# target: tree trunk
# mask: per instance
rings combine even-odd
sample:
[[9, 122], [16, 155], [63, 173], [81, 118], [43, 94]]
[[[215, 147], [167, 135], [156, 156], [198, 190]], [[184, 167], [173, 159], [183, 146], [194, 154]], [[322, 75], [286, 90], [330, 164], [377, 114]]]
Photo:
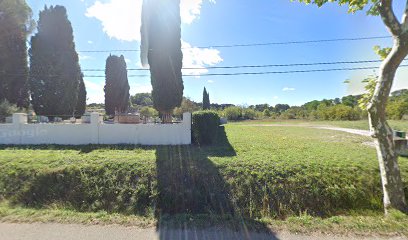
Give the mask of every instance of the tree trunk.
[[385, 108], [391, 89], [396, 72], [400, 64], [408, 53], [407, 41], [400, 41], [400, 39], [395, 38], [394, 45], [388, 57], [384, 60], [380, 69], [379, 76], [374, 94], [370, 104], [368, 107], [370, 129], [375, 142], [380, 168], [383, 191], [384, 210], [387, 215], [388, 210], [393, 208], [407, 213], [408, 210], [398, 163], [398, 156], [395, 151], [395, 144], [393, 138], [393, 131], [387, 122]]
[[161, 117], [162, 119], [162, 123], [165, 124], [172, 123], [172, 113], [167, 112], [163, 112]]

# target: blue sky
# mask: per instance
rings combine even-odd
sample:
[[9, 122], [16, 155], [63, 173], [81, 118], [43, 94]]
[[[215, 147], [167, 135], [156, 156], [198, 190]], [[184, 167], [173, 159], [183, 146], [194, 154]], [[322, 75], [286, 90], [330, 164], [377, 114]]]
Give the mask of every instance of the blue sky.
[[[341, 42], [336, 42], [250, 47], [209, 49], [195, 48], [201, 46], [311, 40], [381, 36], [389, 35], [379, 17], [368, 16], [363, 12], [347, 15], [347, 8], [332, 4], [319, 8], [313, 5], [307, 5], [287, 0], [212, 0], [182, 0], [181, 8], [182, 16], [182, 38], [184, 49], [184, 67], [193, 67], [281, 64], [343, 61], [366, 60], [378, 60], [372, 49], [374, 45], [391, 46], [391, 39]], [[363, 88], [361, 81], [366, 75], [374, 74], [372, 70], [263, 75], [255, 76], [218, 76], [184, 77], [185, 88], [184, 95], [196, 101], [201, 101], [203, 86], [207, 87], [212, 102], [246, 105], [265, 103], [273, 104], [284, 103], [292, 105], [300, 105], [308, 101], [317, 99], [341, 97], [345, 95], [361, 93]], [[69, 18], [73, 26], [77, 51], [124, 49], [139, 49], [141, 0], [28, 0], [36, 18], [45, 5], [64, 5], [67, 9]], [[298, 70], [325, 68], [378, 66], [380, 64], [370, 64], [302, 67], [303, 66], [258, 69], [204, 70], [192, 70], [183, 72], [189, 74], [221, 73]], [[109, 52], [97, 53], [79, 52], [82, 69], [103, 69]], [[104, 101], [103, 92], [104, 78], [95, 78], [85, 77], [89, 103]], [[150, 79], [146, 77], [130, 77], [131, 94], [139, 92], [147, 92], [151, 90]], [[128, 68], [140, 68], [139, 52], [112, 52], [112, 54], [123, 54], [127, 60]], [[400, 69], [393, 89], [408, 88], [408, 69]], [[84, 72], [85, 75], [103, 75], [103, 72]], [[402, 12], [402, 6], [395, 5], [397, 13]], [[130, 76], [141, 72], [129, 72]], [[351, 84], [345, 84], [344, 80], [350, 80]]]

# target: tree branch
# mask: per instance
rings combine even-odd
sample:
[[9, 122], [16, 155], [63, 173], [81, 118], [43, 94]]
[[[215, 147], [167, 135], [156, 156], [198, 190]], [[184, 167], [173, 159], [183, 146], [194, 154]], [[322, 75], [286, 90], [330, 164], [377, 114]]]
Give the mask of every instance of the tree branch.
[[393, 36], [400, 36], [402, 32], [402, 27], [394, 13], [393, 9], [392, 8], [392, 0], [381, 0], [380, 4], [379, 5], [379, 12], [382, 19], [382, 20], [386, 26]]

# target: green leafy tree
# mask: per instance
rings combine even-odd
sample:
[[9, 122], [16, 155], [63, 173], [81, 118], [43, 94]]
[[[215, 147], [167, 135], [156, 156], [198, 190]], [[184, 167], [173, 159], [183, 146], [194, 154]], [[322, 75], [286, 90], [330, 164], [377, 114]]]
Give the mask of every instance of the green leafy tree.
[[399, 100], [400, 101], [390, 101], [388, 104], [386, 109], [387, 115], [390, 119], [396, 120], [400, 120], [402, 119], [404, 115], [408, 114], [408, 102]]
[[82, 73], [80, 79], [79, 83], [78, 96], [77, 104], [75, 110], [75, 114], [78, 116], [82, 116], [85, 112], [86, 108], [86, 104], [87, 96], [86, 87], [83, 79], [83, 75]]
[[270, 107], [269, 104], [258, 104], [257, 106], [256, 104], [254, 108], [256, 108], [254, 109], [260, 112], [262, 112], [267, 109], [270, 111]]
[[267, 107], [263, 112], [264, 117], [271, 117], [271, 113], [269, 109]]
[[391, 95], [386, 109], [387, 115], [390, 119], [398, 120], [402, 119], [404, 115], [408, 114], [408, 89], [402, 89], [400, 90], [394, 91]]
[[209, 94], [206, 89], [207, 88], [204, 88], [203, 93], [203, 110], [209, 110], [211, 106], [210, 101]]
[[376, 86], [367, 107], [369, 118], [370, 129], [375, 140], [378, 158], [380, 166], [383, 189], [383, 198], [385, 213], [391, 208], [397, 209], [408, 213], [408, 208], [406, 200], [398, 162], [398, 156], [395, 150], [395, 144], [393, 140], [393, 131], [387, 122], [386, 117], [386, 107], [397, 69], [408, 54], [408, 2], [406, 3], [405, 10], [400, 21], [395, 14], [391, 0], [298, 0], [307, 4], [312, 3], [321, 6], [327, 3], [336, 2], [341, 5], [348, 5], [349, 12], [353, 13], [360, 10], [368, 9], [368, 15], [379, 15], [383, 23], [393, 38], [393, 47], [386, 49], [377, 48], [377, 53], [382, 54], [383, 61], [379, 70], [378, 78], [375, 82]]
[[6, 118], [7, 117], [11, 116], [13, 113], [17, 113], [19, 110], [16, 105], [14, 105], [10, 103], [6, 100], [4, 100], [0, 102], [0, 122], [4, 122]]
[[400, 89], [402, 90], [398, 90], [391, 93], [391, 101], [393, 98], [397, 98], [401, 97], [406, 100], [408, 100], [408, 89]]
[[124, 56], [117, 57], [119, 56], [110, 55], [106, 61], [106, 67], [105, 71], [106, 77], [106, 81], [104, 89], [105, 93], [105, 106], [106, 114], [113, 115], [117, 112], [123, 113], [127, 111], [129, 106], [129, 93], [130, 87], [128, 81], [127, 68]]
[[182, 61], [183, 57], [181, 49], [181, 28], [180, 5], [180, 0], [171, 0], [167, 1], [159, 0], [143, 0], [141, 36], [142, 36], [141, 45], [141, 61], [144, 66], [149, 65], [151, 76], [153, 104], [155, 108], [160, 112], [163, 122], [171, 122], [171, 117], [173, 109], [181, 105], [184, 87], [182, 77]]
[[32, 18], [32, 14], [31, 10], [24, 0], [1, 0], [0, 3], [0, 82], [0, 101], [6, 100], [11, 103], [15, 104], [19, 107], [28, 107], [29, 103], [28, 82], [28, 61], [26, 39], [31, 32], [34, 25]]
[[72, 27], [67, 15], [65, 7], [61, 6], [46, 7], [39, 13], [38, 29], [37, 33], [31, 38], [31, 49], [29, 50], [30, 60], [30, 74], [29, 81], [33, 108], [37, 114], [51, 116], [60, 115], [72, 115], [77, 105], [78, 93], [78, 89], [81, 77], [81, 73], [78, 56], [75, 47]]
[[141, 106], [153, 106], [153, 102], [151, 93], [138, 93], [132, 96], [131, 97], [131, 101], [132, 105]]
[[354, 107], [358, 106], [358, 99], [361, 97], [357, 96], [350, 95], [348, 96], [343, 97], [341, 101], [342, 103], [343, 104], [350, 107]]
[[276, 104], [274, 109], [276, 109], [274, 110], [278, 113], [281, 113], [289, 109], [291, 107], [287, 104]]
[[197, 111], [201, 109], [200, 108], [199, 105], [190, 99], [185, 97], [184, 96], [180, 107], [175, 108], [174, 113], [174, 115], [178, 116], [182, 116], [184, 114], [182, 113], [188, 112], [192, 113]]
[[304, 107], [307, 111], [311, 112], [309, 111], [317, 110], [318, 106], [320, 105], [320, 101], [316, 100], [309, 102], [304, 104], [302, 107]]
[[139, 112], [142, 117], [150, 118], [151, 117], [156, 117], [158, 116], [158, 112], [153, 108], [145, 106], [146, 107], [142, 107]]

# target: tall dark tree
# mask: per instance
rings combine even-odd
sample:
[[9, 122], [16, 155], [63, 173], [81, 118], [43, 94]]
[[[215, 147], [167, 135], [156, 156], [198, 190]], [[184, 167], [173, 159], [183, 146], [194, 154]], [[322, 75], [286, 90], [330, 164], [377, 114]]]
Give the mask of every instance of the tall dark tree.
[[153, 105], [161, 114], [163, 122], [170, 122], [173, 109], [181, 105], [184, 87], [182, 77], [182, 61], [183, 57], [181, 49], [181, 28], [180, 5], [180, 0], [144, 0], [143, 2], [141, 36], [142, 34], [141, 49], [141, 59], [144, 66], [150, 65], [151, 80], [152, 86]]
[[37, 114], [50, 116], [57, 115], [73, 115], [77, 104], [78, 94], [78, 89], [81, 77], [81, 73], [78, 56], [75, 47], [72, 27], [67, 15], [65, 7], [61, 6], [46, 7], [39, 15], [38, 31], [31, 39], [31, 49], [29, 50], [30, 60], [30, 75], [29, 79], [32, 102], [34, 110]]
[[129, 92], [130, 88], [129, 86], [127, 72], [127, 68], [124, 56], [117, 57], [119, 56], [110, 55], [106, 61], [106, 67], [105, 71], [106, 75], [106, 83], [104, 88], [105, 94], [105, 110], [108, 115], [114, 115], [116, 111], [119, 112], [124, 112], [128, 110], [129, 104], [129, 99], [130, 95]]
[[11, 103], [15, 104], [19, 107], [28, 107], [29, 103], [29, 96], [27, 83], [28, 79], [28, 71], [27, 53], [26, 38], [32, 29], [33, 23], [31, 10], [24, 0], [1, 0], [0, 3], [0, 101], [6, 100]]
[[207, 110], [210, 109], [211, 105], [210, 107], [210, 101], [209, 94], [204, 86], [203, 97], [203, 110]]
[[86, 87], [83, 78], [83, 74], [81, 74], [80, 81], [79, 80], [78, 97], [77, 104], [75, 110], [75, 115], [78, 116], [82, 116], [85, 112], [86, 108], [86, 104], [87, 96]]

